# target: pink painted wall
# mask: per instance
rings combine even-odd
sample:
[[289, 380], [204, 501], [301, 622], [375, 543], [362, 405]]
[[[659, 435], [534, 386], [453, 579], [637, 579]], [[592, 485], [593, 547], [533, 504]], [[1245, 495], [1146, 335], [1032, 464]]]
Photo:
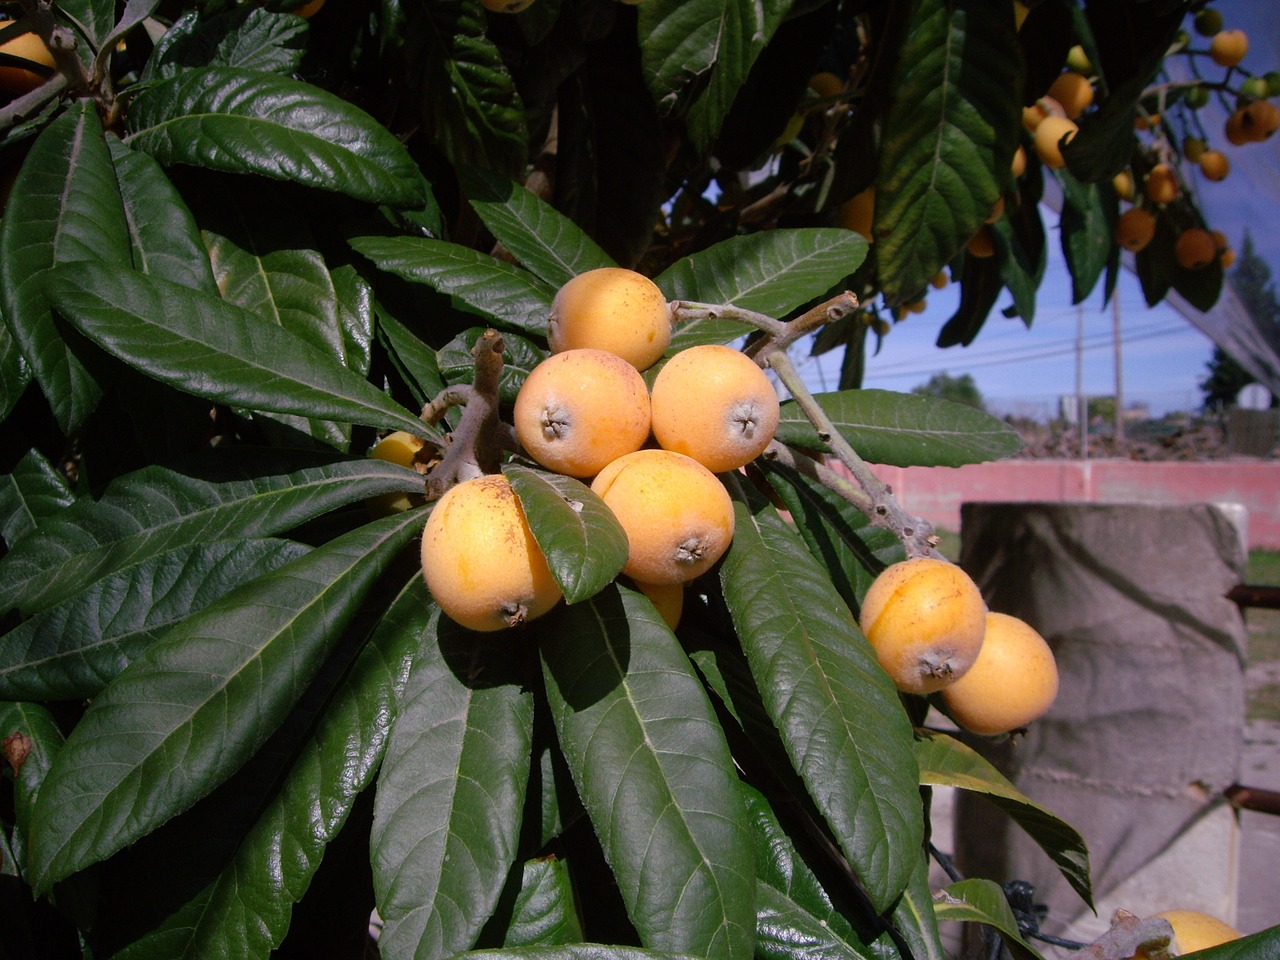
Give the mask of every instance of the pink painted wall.
[[959, 531], [961, 503], [968, 501], [1074, 501], [1166, 503], [1240, 503], [1248, 510], [1247, 529], [1250, 548], [1280, 549], [1280, 461], [1249, 460], [1204, 462], [1143, 462], [1124, 460], [1010, 460], [955, 468], [891, 467], [877, 465], [872, 468], [878, 477], [891, 486], [898, 500], [909, 511], [942, 528]]

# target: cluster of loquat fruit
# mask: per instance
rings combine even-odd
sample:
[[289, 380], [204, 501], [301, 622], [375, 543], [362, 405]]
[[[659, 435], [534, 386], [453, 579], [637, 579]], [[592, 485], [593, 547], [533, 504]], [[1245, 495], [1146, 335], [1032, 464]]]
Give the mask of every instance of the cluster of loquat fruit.
[[1056, 662], [1047, 641], [1026, 622], [1010, 615], [988, 611], [978, 587], [962, 569], [944, 560], [921, 556], [888, 566], [873, 582], [863, 601], [858, 622], [881, 664], [901, 692], [919, 695], [937, 694], [946, 713], [960, 726], [979, 735], [993, 736], [1017, 730], [1044, 715], [1055, 700], [1059, 684]]
[[[715, 343], [692, 346], [670, 355], [648, 384], [641, 373], [656, 366], [667, 350], [673, 328], [670, 308], [660, 289], [644, 274], [609, 266], [580, 274], [561, 287], [553, 301], [547, 332], [552, 355], [532, 369], [517, 394], [512, 417], [515, 436], [523, 453], [548, 470], [585, 481], [616, 517], [628, 540], [628, 557], [621, 572], [650, 597], [672, 627], [680, 617], [684, 585], [710, 568], [726, 552], [733, 536], [734, 516], [730, 494], [716, 474], [736, 470], [757, 457], [772, 440], [780, 414], [778, 397], [763, 370], [744, 353]], [[421, 555], [426, 583], [445, 614], [472, 630], [491, 631], [514, 626], [546, 613], [561, 599], [561, 592], [529, 527], [517, 496], [502, 474], [486, 474], [454, 485], [435, 503], [423, 532]], [[399, 432], [381, 440], [370, 455], [411, 466], [423, 443]], [[382, 509], [403, 509], [406, 503], [381, 505]]]

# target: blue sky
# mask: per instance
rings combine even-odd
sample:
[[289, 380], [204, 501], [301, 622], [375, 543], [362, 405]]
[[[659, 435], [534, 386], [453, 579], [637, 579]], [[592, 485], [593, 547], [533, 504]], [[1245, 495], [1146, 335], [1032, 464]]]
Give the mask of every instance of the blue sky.
[[[1071, 303], [1069, 282], [1058, 243], [1056, 214], [1044, 210], [1050, 257], [1032, 328], [999, 315], [1009, 298], [1001, 301], [972, 346], [941, 349], [934, 346], [937, 333], [956, 308], [958, 287], [930, 292], [926, 313], [909, 316], [887, 335], [880, 353], [869, 360], [864, 386], [907, 391], [937, 372], [972, 375], [993, 411], [1043, 416], [1056, 408], [1058, 396], [1075, 393], [1077, 372], [1076, 344], [1078, 311]], [[1153, 415], [1198, 408], [1202, 398], [1198, 383], [1205, 375], [1214, 344], [1177, 311], [1163, 305], [1148, 309], [1135, 277], [1123, 271], [1119, 286], [1123, 394], [1126, 405], [1145, 402]], [[1201, 112], [1207, 135], [1231, 158], [1232, 174], [1222, 183], [1195, 182], [1198, 200], [1212, 226], [1223, 231], [1237, 248], [1248, 226], [1259, 252], [1280, 282], [1280, 181], [1280, 134], [1263, 144], [1225, 145], [1220, 133], [1225, 113], [1213, 104]], [[1110, 395], [1116, 392], [1112, 311], [1096, 291], [1081, 307], [1085, 348], [1081, 355], [1082, 388], [1087, 395]], [[1250, 34], [1250, 51], [1243, 64], [1256, 74], [1280, 69], [1280, 23], [1271, 4], [1250, 0], [1221, 0], [1213, 5], [1223, 13], [1227, 27], [1241, 27]], [[814, 388], [835, 387], [839, 358], [829, 356], [803, 362], [802, 370]], [[1196, 37], [1192, 47], [1205, 47], [1208, 41]], [[1205, 76], [1218, 77], [1222, 70], [1212, 67]]]

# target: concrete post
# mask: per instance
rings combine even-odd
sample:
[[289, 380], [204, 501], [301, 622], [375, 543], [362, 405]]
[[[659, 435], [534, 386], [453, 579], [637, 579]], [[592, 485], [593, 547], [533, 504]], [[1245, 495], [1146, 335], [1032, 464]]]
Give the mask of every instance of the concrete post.
[[990, 805], [960, 791], [954, 815], [957, 862], [966, 875], [1031, 881], [1049, 912], [1043, 931], [1088, 942], [1105, 930], [1117, 906], [1142, 915], [1173, 908], [1195, 908], [1235, 922], [1239, 822], [1221, 794], [1238, 776], [1243, 738], [1245, 635], [1242, 617], [1224, 594], [1243, 579], [1245, 556], [1238, 529], [1224, 510], [1212, 505], [971, 503], [962, 506], [962, 566], [976, 579], [991, 609], [1024, 618], [1042, 633], [1054, 649], [1061, 676], [1060, 696], [1049, 714], [1016, 741], [993, 742], [967, 739], [1001, 767], [1023, 792], [1082, 832], [1090, 849], [1098, 914], [1093, 916], [1038, 847]]

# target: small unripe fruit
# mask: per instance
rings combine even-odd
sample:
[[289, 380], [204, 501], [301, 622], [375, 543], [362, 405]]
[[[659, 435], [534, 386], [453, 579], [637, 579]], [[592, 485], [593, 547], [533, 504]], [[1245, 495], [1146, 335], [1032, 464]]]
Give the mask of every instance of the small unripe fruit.
[[1194, 28], [1198, 34], [1204, 37], [1212, 37], [1223, 29], [1224, 23], [1222, 14], [1217, 9], [1207, 8], [1196, 13], [1193, 22]]
[[1208, 89], [1202, 85], [1197, 85], [1187, 89], [1184, 95], [1183, 102], [1190, 108], [1194, 110], [1205, 106], [1209, 102], [1210, 96]]
[[1175, 258], [1182, 267], [1193, 270], [1203, 269], [1215, 261], [1218, 255], [1217, 245], [1208, 230], [1200, 228], [1191, 228], [1182, 232], [1175, 244]]
[[1081, 45], [1075, 44], [1068, 50], [1066, 61], [1067, 67], [1076, 72], [1086, 76], [1094, 73], [1094, 68], [1084, 49]]
[[[1199, 911], [1179, 909], [1160, 912], [1153, 915], [1169, 922], [1174, 934], [1174, 944], [1178, 957], [1242, 938], [1240, 932], [1216, 917]], [[1146, 951], [1140, 950], [1128, 960], [1151, 960]]]
[[1034, 136], [1035, 148], [1042, 162], [1052, 169], [1059, 169], [1065, 166], [1065, 160], [1061, 151], [1064, 143], [1069, 143], [1078, 131], [1077, 125], [1072, 121], [1064, 117], [1048, 116], [1036, 128]]
[[609, 506], [627, 534], [629, 553], [622, 572], [638, 582], [669, 584], [686, 582], [706, 571], [723, 555], [731, 543], [734, 525], [733, 505], [726, 489], [714, 474], [691, 458], [675, 452], [658, 449], [642, 449], [611, 462], [593, 481], [590, 488]]
[[1188, 162], [1198, 163], [1208, 148], [1206, 141], [1200, 138], [1188, 136], [1184, 141], [1183, 146], [1183, 155]]
[[654, 282], [640, 273], [622, 268], [606, 267], [588, 271], [573, 278], [561, 287], [554, 298], [548, 326], [548, 342], [554, 354], [578, 348], [603, 349], [620, 356], [639, 370], [647, 369], [659, 359], [670, 342], [672, 320], [669, 306], [661, 291]]
[[1214, 35], [1210, 43], [1209, 51], [1211, 59], [1220, 66], [1227, 67], [1234, 67], [1242, 61], [1248, 50], [1248, 38], [1246, 33], [1239, 29], [1229, 29], [1221, 31]]
[[1240, 93], [1247, 98], [1252, 98], [1261, 99], [1269, 96], [1268, 85], [1267, 80], [1261, 76], [1247, 78], [1240, 86]]
[[[0, 53], [11, 55], [53, 69], [55, 65], [55, 60], [41, 38], [33, 32], [28, 32], [0, 45]], [[17, 66], [1, 66], [0, 71], [0, 90], [16, 95], [24, 94], [42, 85], [47, 78], [36, 71]], [[8, 26], [13, 22], [6, 17], [0, 20], [0, 28]]]
[[962, 727], [979, 735], [994, 736], [1020, 729], [1046, 713], [1056, 697], [1059, 684], [1057, 666], [1050, 647], [1039, 633], [1021, 619], [999, 613], [988, 613], [981, 649], [972, 667], [959, 679], [941, 690], [940, 695], [949, 715]]
[[705, 344], [680, 351], [668, 360], [652, 383], [652, 434], [662, 447], [691, 457], [715, 473], [737, 469], [754, 459], [770, 444], [779, 421], [780, 409], [776, 392], [761, 368], [746, 355], [725, 345]]
[[423, 574], [432, 596], [448, 616], [467, 628], [478, 631], [493, 631], [515, 626], [548, 612], [563, 596], [528, 525], [521, 505], [506, 477], [496, 474], [469, 479], [450, 488], [434, 505], [424, 529], [421, 550]]
[[1127, 170], [1122, 170], [1113, 177], [1112, 184], [1119, 199], [1132, 203], [1134, 196], [1134, 184], [1132, 174]]
[[1145, 188], [1146, 195], [1154, 202], [1160, 204], [1167, 204], [1176, 200], [1180, 193], [1180, 187], [1176, 172], [1170, 164], [1164, 163], [1158, 163], [1148, 172]]
[[621, 357], [604, 350], [577, 349], [551, 355], [532, 369], [517, 395], [512, 420], [518, 438], [525, 451], [539, 463], [555, 472], [582, 478], [593, 476], [611, 461], [644, 445], [650, 433], [650, 402], [647, 386], [637, 369]]
[[920, 695], [934, 692], [958, 680], [972, 667], [982, 646], [987, 612], [981, 593], [970, 577], [954, 564], [931, 558], [915, 558], [891, 565], [876, 578], [863, 599], [859, 620], [860, 628], [875, 650], [878, 659], [899, 690]]
[[1068, 71], [1059, 75], [1048, 90], [1048, 96], [1056, 100], [1061, 104], [1068, 119], [1075, 120], [1093, 103], [1094, 95], [1093, 87], [1085, 76], [1073, 71]]
[[1144, 208], [1134, 207], [1128, 210], [1117, 219], [1115, 230], [1115, 239], [1120, 246], [1132, 252], [1138, 252], [1145, 248], [1155, 236], [1156, 224], [1154, 216]]
[[1280, 96], [1280, 71], [1268, 71], [1264, 76], [1267, 86], [1267, 97], [1273, 97]]
[[1216, 182], [1221, 181], [1227, 177], [1230, 171], [1230, 163], [1225, 154], [1216, 150], [1205, 150], [1199, 158], [1199, 165], [1203, 175], [1209, 180]]
[[869, 242], [874, 240], [873, 229], [875, 194], [874, 187], [869, 187], [840, 205], [837, 212], [837, 221], [839, 226], [857, 233]]
[[948, 286], [949, 282], [949, 277], [945, 271], [939, 271], [930, 281], [932, 288], [941, 290]]

